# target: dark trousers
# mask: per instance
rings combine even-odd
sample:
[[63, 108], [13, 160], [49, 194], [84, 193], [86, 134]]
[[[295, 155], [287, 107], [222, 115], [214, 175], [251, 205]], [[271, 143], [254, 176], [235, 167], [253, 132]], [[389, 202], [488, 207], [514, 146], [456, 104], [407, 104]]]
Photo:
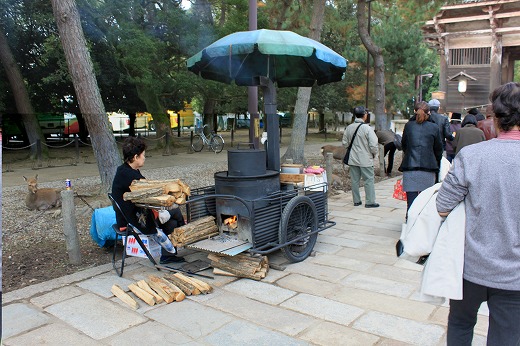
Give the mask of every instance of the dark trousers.
[[[166, 235], [170, 235], [174, 230], [177, 226], [178, 227], [185, 225], [185, 223], [184, 218], [180, 209], [181, 208], [177, 208], [169, 210], [170, 215], [171, 215], [169, 220], [165, 223], [164, 224], [160, 224], [159, 220], [157, 218], [156, 222]], [[161, 255], [172, 255], [162, 247], [161, 248]]]
[[387, 153], [389, 154], [388, 159], [388, 163], [386, 167], [385, 172], [387, 174], [391, 174], [392, 168], [393, 168], [395, 151], [396, 151], [396, 147], [394, 143], [392, 142], [391, 142], [384, 145], [384, 157], [386, 157]]
[[449, 162], [452, 163], [453, 159], [455, 158], [455, 154], [447, 154], [446, 157]]
[[477, 312], [482, 302], [487, 301], [489, 312], [489, 324], [487, 340], [487, 346], [516, 346], [520, 345], [520, 291], [514, 291], [491, 288], [487, 287], [463, 280], [463, 300], [450, 300], [450, 310], [448, 320], [447, 346], [460, 346], [471, 345], [473, 337], [473, 330], [477, 320]]

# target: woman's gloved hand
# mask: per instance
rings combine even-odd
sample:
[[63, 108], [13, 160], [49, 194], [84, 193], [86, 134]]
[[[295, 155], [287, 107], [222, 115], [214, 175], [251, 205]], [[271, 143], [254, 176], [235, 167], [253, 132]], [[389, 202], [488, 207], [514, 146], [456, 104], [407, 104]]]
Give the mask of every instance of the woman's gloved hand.
[[163, 224], [167, 222], [170, 218], [171, 216], [169, 212], [170, 211], [164, 210], [160, 210], [158, 213], [158, 218], [161, 224]]

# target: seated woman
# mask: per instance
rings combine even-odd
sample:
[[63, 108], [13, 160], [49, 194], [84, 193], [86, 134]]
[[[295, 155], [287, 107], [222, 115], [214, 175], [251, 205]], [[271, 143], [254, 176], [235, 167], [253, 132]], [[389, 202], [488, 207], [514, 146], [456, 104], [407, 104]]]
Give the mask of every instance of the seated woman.
[[[124, 140], [122, 148], [124, 163], [118, 167], [112, 185], [112, 195], [114, 199], [119, 205], [122, 211], [130, 223], [138, 227], [140, 232], [146, 235], [150, 235], [154, 240], [162, 246], [160, 262], [162, 264], [185, 261], [182, 257], [176, 256], [177, 251], [167, 236], [176, 228], [185, 224], [183, 216], [179, 208], [176, 208], [168, 211], [164, 210], [159, 212], [157, 220], [151, 211], [147, 209], [140, 208], [130, 201], [124, 201], [123, 196], [124, 192], [130, 192], [130, 186], [133, 180], [145, 179], [139, 169], [144, 166], [145, 158], [146, 143], [142, 140], [134, 137], [129, 137]], [[117, 209], [116, 212], [116, 220], [119, 227], [126, 227], [125, 219]]]

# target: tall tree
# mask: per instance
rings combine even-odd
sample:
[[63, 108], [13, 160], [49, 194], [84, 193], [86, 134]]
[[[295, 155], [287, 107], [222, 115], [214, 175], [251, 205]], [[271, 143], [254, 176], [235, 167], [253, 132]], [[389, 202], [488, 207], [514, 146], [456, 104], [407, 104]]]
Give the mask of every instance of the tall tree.
[[367, 4], [367, 0], [358, 0], [358, 10], [357, 12], [358, 28], [359, 35], [364, 45], [374, 60], [374, 86], [375, 104], [374, 111], [376, 118], [376, 129], [387, 129], [387, 122], [385, 110], [385, 68], [384, 64], [383, 51], [372, 39], [368, 31], [368, 25], [366, 9]]
[[[0, 27], [0, 60], [3, 65], [11, 87], [16, 104], [17, 109], [20, 116], [25, 127], [30, 144], [35, 144], [39, 139], [42, 143], [46, 142], [43, 135], [33, 108], [21, 73], [17, 65], [2, 29]], [[31, 157], [36, 158], [38, 147], [35, 145], [31, 145]], [[46, 145], [41, 148], [44, 156], [48, 156], [48, 151]]]
[[58, 28], [63, 48], [78, 100], [80, 108], [91, 136], [92, 144], [100, 175], [102, 187], [106, 192], [110, 191], [112, 183], [117, 167], [121, 162], [121, 158], [107, 118], [95, 76], [94, 70], [81, 25], [79, 13], [74, 0], [51, 0], [54, 14]]
[[[295, 106], [291, 140], [282, 160], [292, 159], [294, 163], [304, 163], [304, 145], [307, 126], [307, 117], [312, 87], [300, 87], [298, 90], [297, 100]], [[313, 0], [313, 14], [310, 27], [309, 37], [319, 42], [321, 37], [321, 32], [323, 25], [326, 0]]]

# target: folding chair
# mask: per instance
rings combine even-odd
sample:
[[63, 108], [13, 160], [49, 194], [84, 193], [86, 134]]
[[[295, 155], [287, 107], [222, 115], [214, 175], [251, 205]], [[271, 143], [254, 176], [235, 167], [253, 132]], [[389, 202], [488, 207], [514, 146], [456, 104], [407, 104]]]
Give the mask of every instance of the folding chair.
[[[125, 260], [126, 256], [126, 249], [129, 236], [133, 236], [150, 261], [155, 265], [157, 265], [157, 263], [148, 250], [138, 235], [143, 233], [141, 233], [138, 228], [131, 224], [126, 217], [118, 204], [114, 199], [111, 193], [108, 193], [108, 196], [112, 203], [113, 207], [116, 212], [119, 211], [124, 218], [127, 225], [128, 226], [120, 228], [117, 224], [112, 225], [116, 235], [112, 260], [113, 266], [118, 276], [122, 277], [123, 273]], [[120, 270], [116, 264], [116, 260], [117, 242], [119, 237], [125, 237], [124, 239], [122, 253], [121, 265]]]

